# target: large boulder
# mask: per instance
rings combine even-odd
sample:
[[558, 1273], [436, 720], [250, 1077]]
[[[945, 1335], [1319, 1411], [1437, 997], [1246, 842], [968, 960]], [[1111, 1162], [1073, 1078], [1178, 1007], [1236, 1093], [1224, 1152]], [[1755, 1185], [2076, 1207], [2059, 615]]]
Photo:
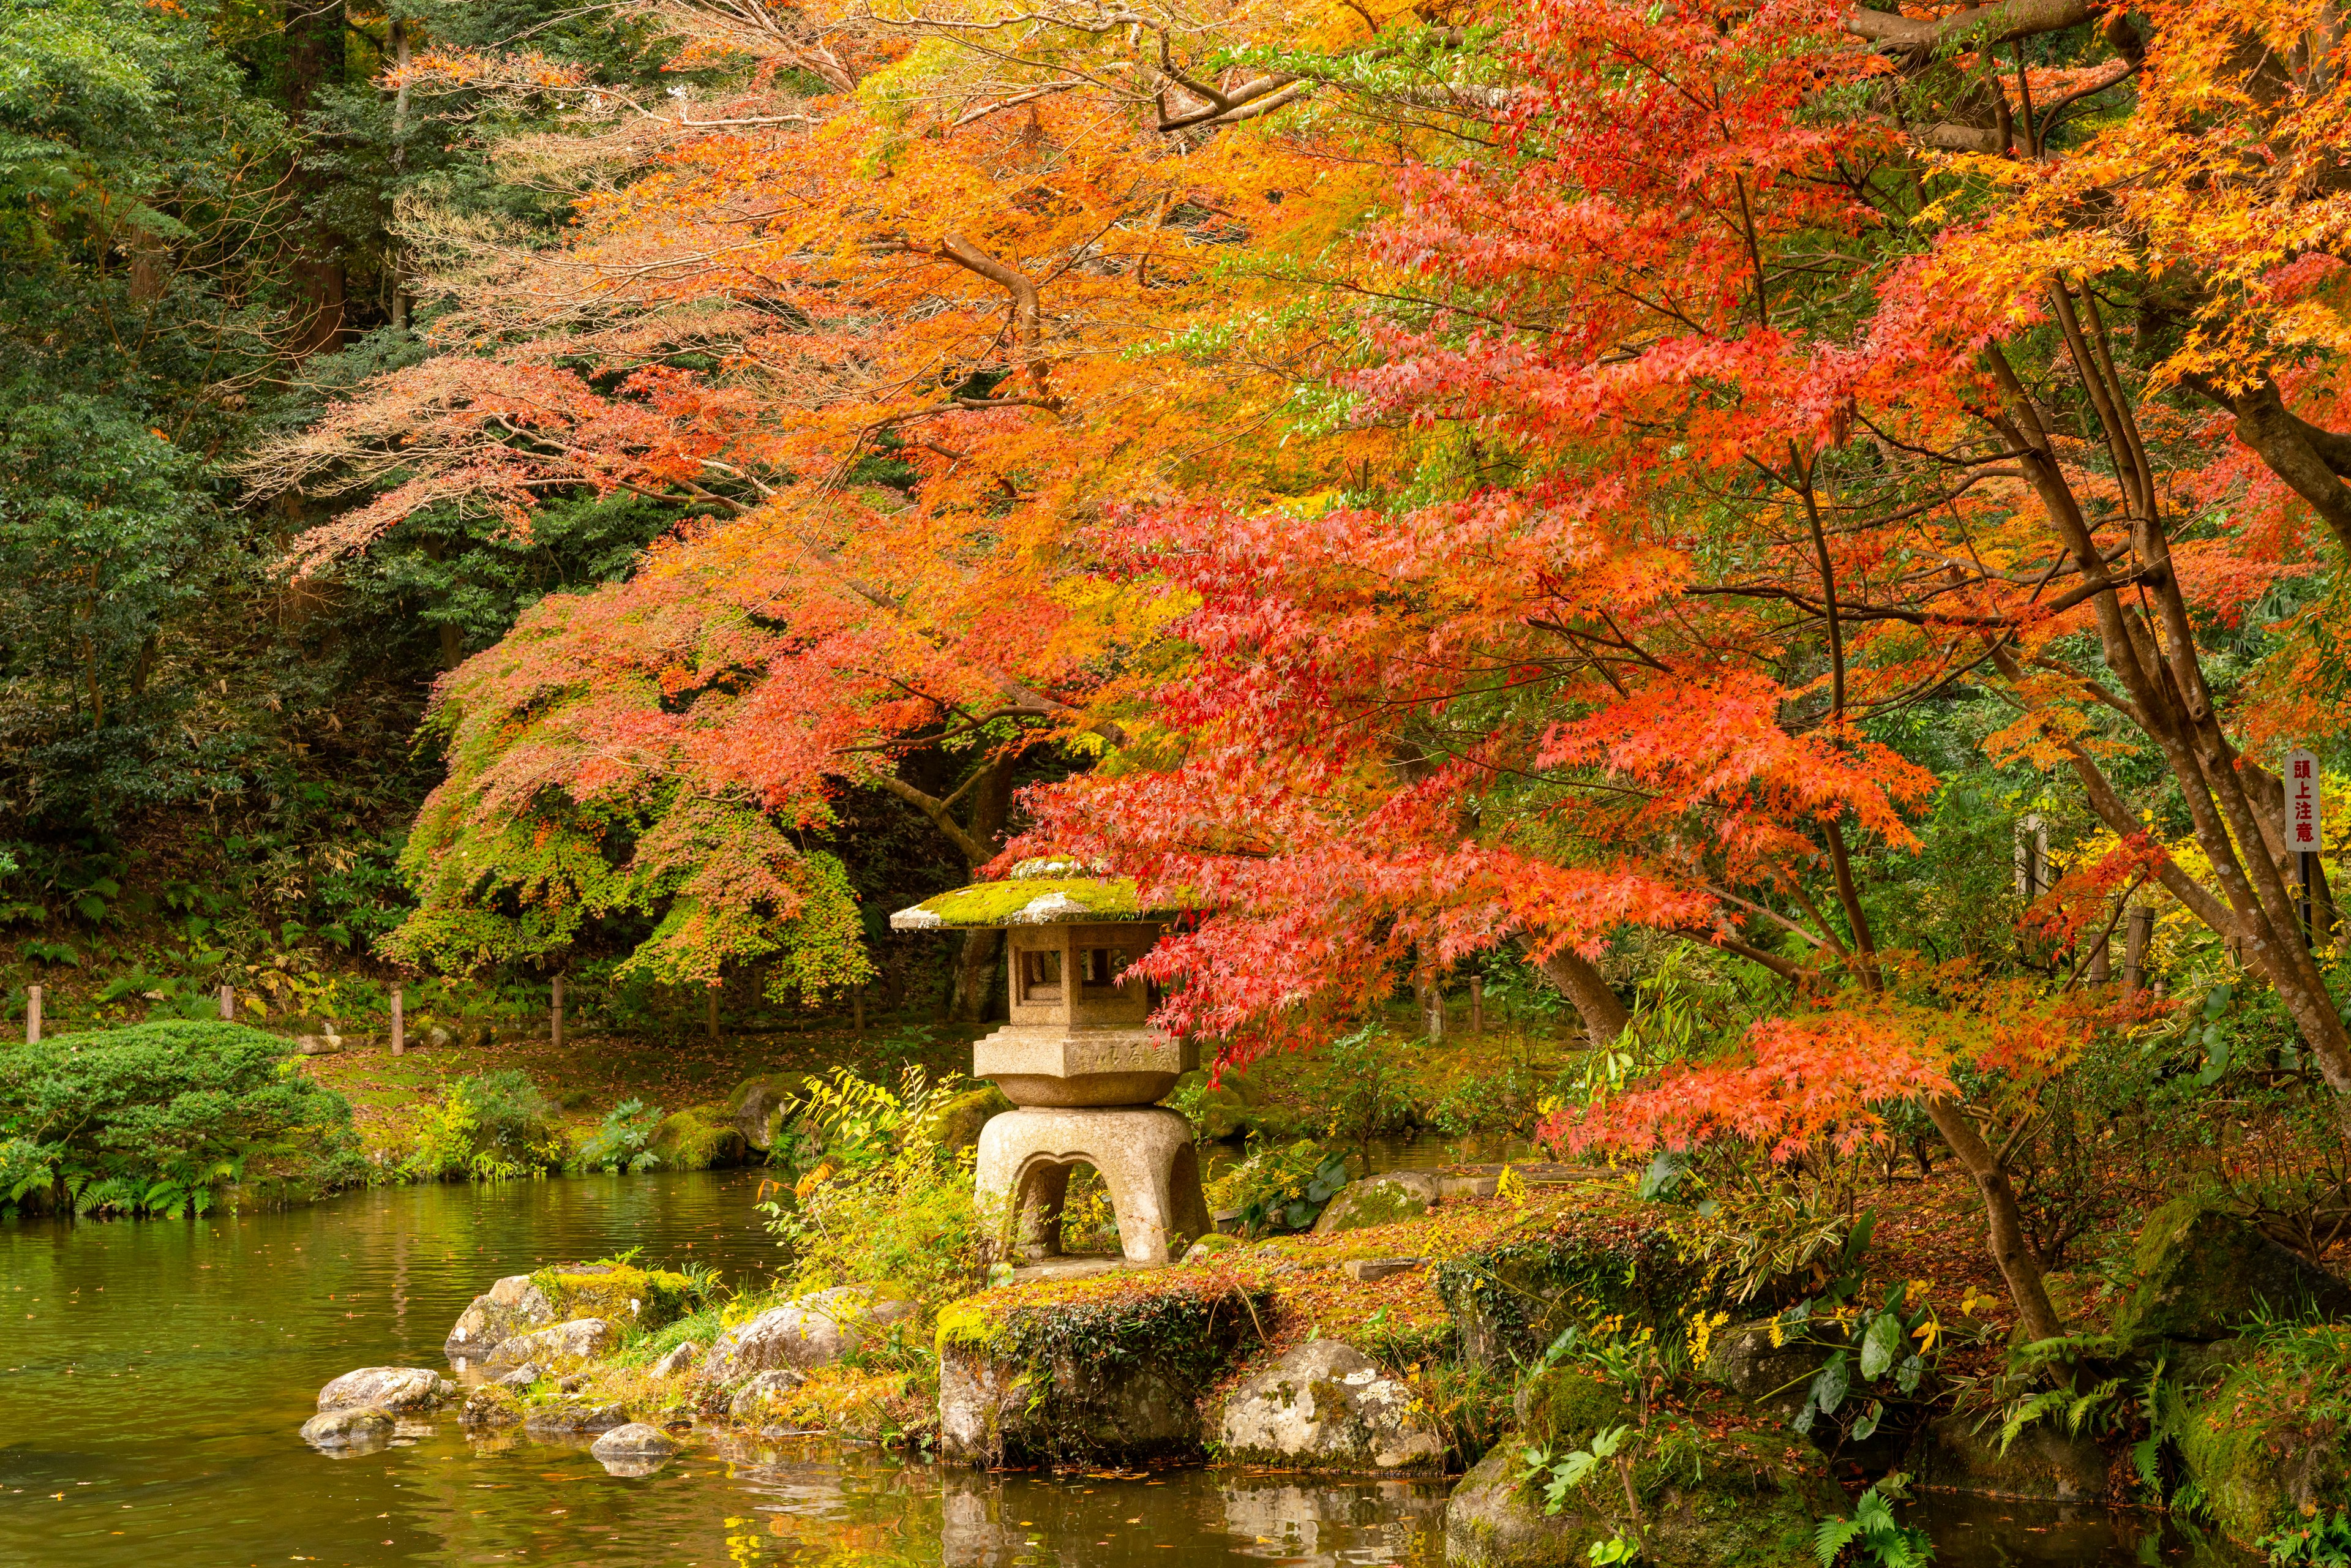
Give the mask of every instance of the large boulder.
[[1244, 1286], [1208, 1269], [1172, 1269], [1011, 1285], [951, 1304], [940, 1312], [940, 1452], [952, 1463], [992, 1466], [1045, 1463], [1131, 1463], [1152, 1458], [1191, 1458], [1202, 1451], [1200, 1404], [1268, 1313], [1271, 1297], [1262, 1286]]
[[745, 1079], [731, 1091], [724, 1105], [733, 1124], [750, 1149], [764, 1153], [771, 1149], [782, 1131], [781, 1122], [786, 1111], [804, 1095], [810, 1078], [805, 1073], [762, 1074]]
[[882, 1298], [869, 1287], [847, 1286], [810, 1293], [727, 1330], [719, 1336], [704, 1362], [704, 1376], [726, 1385], [750, 1375], [773, 1369], [805, 1371], [836, 1361], [842, 1353], [859, 1347], [866, 1337], [914, 1312], [912, 1301]]
[[739, 1424], [755, 1426], [781, 1416], [806, 1381], [806, 1375], [795, 1369], [778, 1368], [758, 1373], [737, 1388], [729, 1401], [728, 1418]]
[[1332, 1197], [1313, 1227], [1313, 1234], [1328, 1235], [1423, 1217], [1438, 1201], [1438, 1185], [1436, 1177], [1420, 1172], [1396, 1171], [1373, 1176], [1350, 1184]]
[[1792, 1416], [1806, 1401], [1811, 1382], [1833, 1353], [1833, 1346], [1820, 1342], [1834, 1333], [1834, 1325], [1825, 1319], [1792, 1340], [1781, 1334], [1783, 1343], [1774, 1345], [1774, 1322], [1769, 1319], [1721, 1329], [1712, 1336], [1699, 1376], [1750, 1401]]
[[1589, 1198], [1541, 1231], [1512, 1230], [1499, 1239], [1435, 1264], [1430, 1279], [1458, 1329], [1465, 1358], [1489, 1371], [1505, 1372], [1533, 1360], [1569, 1325], [1588, 1328], [1608, 1317], [1621, 1318], [1627, 1328], [1647, 1326], [1664, 1335], [1712, 1299], [1697, 1269], [1682, 1260], [1680, 1249], [1663, 1226], [1674, 1211], [1619, 1191], [1593, 1190]]
[[2351, 1287], [2228, 1213], [2184, 1198], [2155, 1211], [2142, 1228], [2135, 1257], [2136, 1286], [2115, 1320], [2114, 1333], [2126, 1343], [2156, 1340], [2202, 1343], [2234, 1337], [2259, 1312], [2286, 1318], [2310, 1312], [2329, 1319], [2351, 1318]]
[[[1849, 1511], [1848, 1501], [1822, 1468], [1796, 1455], [1781, 1434], [1734, 1433], [1721, 1437], [1678, 1430], [1670, 1440], [1640, 1448], [1633, 1479], [1647, 1531], [1640, 1561], [1655, 1568], [1722, 1568], [1725, 1564], [1802, 1568], [1815, 1561], [1811, 1547], [1819, 1519]], [[1587, 1562], [1592, 1547], [1636, 1533], [1618, 1472], [1604, 1466], [1551, 1514], [1535, 1482], [1520, 1480], [1528, 1439], [1513, 1433], [1461, 1479], [1447, 1502], [1445, 1528], [1447, 1568], [1564, 1568]]]
[[926, 1113], [915, 1130], [916, 1135], [951, 1154], [977, 1147], [982, 1128], [994, 1115], [1015, 1109], [1013, 1103], [994, 1083], [985, 1083], [941, 1101]]
[[504, 1340], [484, 1363], [482, 1371], [494, 1376], [530, 1363], [545, 1371], [560, 1373], [609, 1354], [621, 1343], [621, 1335], [612, 1324], [602, 1319], [590, 1318], [570, 1321]]
[[682, 1273], [615, 1263], [570, 1263], [549, 1266], [530, 1276], [533, 1284], [553, 1307], [557, 1321], [599, 1318], [634, 1331], [648, 1331], [665, 1326], [685, 1313], [693, 1304], [693, 1283]]
[[489, 1291], [475, 1297], [463, 1312], [444, 1342], [444, 1354], [453, 1361], [462, 1359], [477, 1363], [483, 1360], [507, 1338], [557, 1323], [561, 1316], [528, 1275], [514, 1275], [497, 1280]]
[[367, 1450], [387, 1444], [396, 1429], [396, 1418], [388, 1411], [366, 1406], [331, 1409], [311, 1417], [302, 1426], [299, 1435], [305, 1442], [324, 1451]]
[[1447, 1446], [1410, 1386], [1386, 1375], [1364, 1354], [1337, 1340], [1317, 1340], [1294, 1347], [1270, 1366], [1242, 1382], [1225, 1401], [1217, 1436], [1221, 1457], [1244, 1462], [1308, 1469], [1415, 1472], [1440, 1469]]
[[326, 1384], [318, 1396], [317, 1409], [322, 1412], [371, 1406], [395, 1415], [430, 1411], [456, 1393], [455, 1385], [431, 1370], [409, 1367], [365, 1367], [343, 1375]]
[[747, 1159], [751, 1146], [726, 1105], [723, 1103], [685, 1108], [664, 1118], [656, 1127], [647, 1145], [667, 1169], [695, 1171], [742, 1164]]
[[1908, 1463], [1918, 1484], [1930, 1490], [2017, 1500], [2104, 1503], [2109, 1490], [2109, 1458], [2091, 1437], [2066, 1432], [2062, 1420], [2044, 1420], [2024, 1428], [2002, 1452], [1996, 1429], [1976, 1430], [1981, 1418], [1951, 1415], [1931, 1421], [1918, 1435]]
[[2242, 1545], [2277, 1536], [2278, 1561], [2330, 1561], [2324, 1556], [2294, 1557], [2284, 1549], [2294, 1533], [2322, 1527], [2340, 1511], [2351, 1507], [2351, 1425], [2342, 1415], [2351, 1390], [2351, 1327], [2312, 1323], [2282, 1328], [2229, 1347], [2232, 1359], [2194, 1380], [2174, 1435], [2187, 1474], [2202, 1491], [2210, 1521]]

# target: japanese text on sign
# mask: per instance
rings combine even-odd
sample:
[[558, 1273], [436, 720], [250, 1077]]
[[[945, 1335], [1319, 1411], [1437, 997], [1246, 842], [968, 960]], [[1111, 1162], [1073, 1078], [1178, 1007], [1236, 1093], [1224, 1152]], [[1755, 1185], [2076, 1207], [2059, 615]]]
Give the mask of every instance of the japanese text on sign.
[[2317, 758], [2309, 751], [2295, 748], [2284, 758], [2285, 811], [2283, 826], [2286, 847], [2291, 851], [2317, 852], [2323, 845], [2319, 767]]

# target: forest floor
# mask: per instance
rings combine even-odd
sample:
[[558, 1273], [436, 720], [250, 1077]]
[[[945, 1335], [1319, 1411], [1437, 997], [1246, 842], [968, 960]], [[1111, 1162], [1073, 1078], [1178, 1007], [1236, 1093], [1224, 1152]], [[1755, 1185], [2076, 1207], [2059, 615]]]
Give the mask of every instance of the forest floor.
[[820, 1073], [846, 1065], [867, 1078], [894, 1081], [905, 1067], [917, 1064], [932, 1074], [968, 1070], [974, 1027], [881, 1020], [860, 1033], [845, 1025], [760, 1032], [733, 1031], [667, 1041], [602, 1035], [570, 1036], [559, 1048], [548, 1036], [503, 1038], [486, 1044], [412, 1045], [396, 1058], [382, 1039], [304, 1061], [313, 1079], [343, 1093], [352, 1104], [356, 1127], [371, 1150], [396, 1148], [403, 1122], [415, 1108], [441, 1098], [450, 1084], [467, 1076], [503, 1070], [522, 1070], [559, 1110], [562, 1124], [575, 1134], [593, 1127], [614, 1107], [632, 1098], [668, 1112], [725, 1099], [735, 1086], [748, 1077], [799, 1072]]

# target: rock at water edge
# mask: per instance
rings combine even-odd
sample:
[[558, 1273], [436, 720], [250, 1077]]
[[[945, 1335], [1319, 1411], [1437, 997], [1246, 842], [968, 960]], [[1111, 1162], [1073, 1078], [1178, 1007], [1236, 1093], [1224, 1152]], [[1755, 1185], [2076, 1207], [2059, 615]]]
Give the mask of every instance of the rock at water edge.
[[381, 1446], [392, 1437], [397, 1424], [392, 1413], [371, 1407], [332, 1409], [313, 1416], [303, 1425], [299, 1435], [306, 1443], [323, 1450], [361, 1449]]
[[1265, 1370], [1246, 1380], [1226, 1399], [1217, 1434], [1223, 1456], [1246, 1462], [1376, 1471], [1431, 1471], [1441, 1469], [1447, 1444], [1409, 1387], [1386, 1375], [1366, 1355], [1342, 1342], [1323, 1340], [1299, 1345]]
[[498, 1279], [488, 1291], [476, 1297], [463, 1312], [444, 1344], [444, 1356], [481, 1363], [507, 1337], [555, 1324], [559, 1317], [553, 1306], [527, 1274]]
[[912, 1301], [877, 1300], [866, 1287], [844, 1286], [806, 1295], [726, 1331], [713, 1344], [704, 1365], [706, 1378], [726, 1385], [751, 1374], [779, 1368], [805, 1371], [831, 1363], [846, 1351], [858, 1347], [868, 1333], [910, 1315], [914, 1309]]
[[318, 1395], [317, 1408], [322, 1412], [350, 1408], [372, 1407], [397, 1414], [429, 1411], [456, 1393], [455, 1385], [432, 1370], [408, 1367], [365, 1367], [347, 1373], [328, 1383]]
[[505, 1339], [485, 1362], [482, 1369], [487, 1374], [498, 1375], [529, 1362], [547, 1369], [560, 1371], [609, 1353], [619, 1345], [621, 1336], [611, 1324], [600, 1319], [587, 1317]]
[[681, 1446], [660, 1427], [643, 1422], [632, 1422], [603, 1432], [591, 1445], [590, 1453], [599, 1459], [632, 1458], [642, 1459], [667, 1458], [680, 1451]]

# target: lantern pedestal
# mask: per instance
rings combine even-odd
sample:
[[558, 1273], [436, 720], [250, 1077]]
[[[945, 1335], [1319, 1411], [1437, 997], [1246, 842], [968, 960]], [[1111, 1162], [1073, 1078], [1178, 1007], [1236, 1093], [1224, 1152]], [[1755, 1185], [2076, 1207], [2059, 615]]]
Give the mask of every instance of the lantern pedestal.
[[1010, 1218], [1015, 1247], [1021, 1257], [1032, 1260], [1059, 1255], [1061, 1213], [1071, 1172], [1080, 1163], [1093, 1167], [1103, 1182], [1119, 1221], [1123, 1250], [1130, 1263], [1164, 1264], [1176, 1260], [1191, 1241], [1211, 1230], [1189, 1125], [1180, 1113], [1156, 1105], [1116, 1108], [1021, 1108], [989, 1119], [981, 1132], [977, 1153], [977, 1183], [982, 1203], [1001, 1202]]

